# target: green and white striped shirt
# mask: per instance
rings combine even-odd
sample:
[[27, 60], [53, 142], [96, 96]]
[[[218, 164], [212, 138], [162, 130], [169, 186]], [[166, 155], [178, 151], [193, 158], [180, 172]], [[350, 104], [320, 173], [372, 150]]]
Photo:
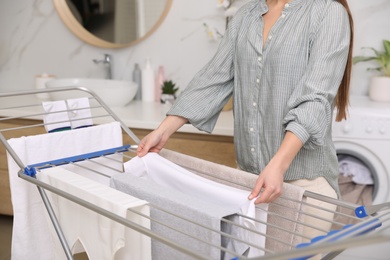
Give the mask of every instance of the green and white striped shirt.
[[212, 132], [221, 110], [233, 94], [234, 138], [237, 161], [240, 168], [258, 175], [275, 154], [280, 146], [287, 130], [295, 134], [304, 144], [285, 174], [285, 180], [312, 179], [323, 176], [337, 192], [338, 166], [336, 153], [331, 136], [334, 100], [345, 70], [350, 40], [350, 26], [347, 12], [341, 4], [334, 0], [295, 0], [285, 5], [282, 14], [272, 28], [264, 46], [262, 33], [264, 25], [262, 17], [268, 10], [266, 0], [254, 0], [243, 6], [232, 19], [215, 55], [207, 65], [199, 71], [177, 100], [168, 114], [181, 116], [188, 119], [191, 124], [203, 131]]

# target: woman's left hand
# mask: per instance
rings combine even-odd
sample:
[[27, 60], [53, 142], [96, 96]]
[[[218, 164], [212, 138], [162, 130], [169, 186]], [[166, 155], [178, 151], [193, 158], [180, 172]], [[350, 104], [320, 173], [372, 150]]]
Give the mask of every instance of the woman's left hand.
[[[254, 188], [248, 198], [248, 199], [252, 200], [254, 198], [258, 197], [255, 202], [255, 204], [265, 203], [269, 203], [275, 200], [282, 194], [284, 175], [293, 160], [301, 148], [302, 148], [303, 144], [297, 136], [288, 130], [278, 151], [262, 171], [259, 175]], [[262, 193], [259, 192], [263, 189]]]
[[[269, 164], [262, 171], [257, 179], [255, 186], [252, 191], [249, 197], [250, 200], [256, 197], [259, 197], [255, 200], [255, 204], [265, 203], [269, 203], [273, 201], [279, 197], [282, 193], [283, 185], [283, 176], [285, 171], [279, 166], [281, 165], [274, 160], [271, 160]], [[263, 188], [263, 192], [261, 194], [260, 192]]]

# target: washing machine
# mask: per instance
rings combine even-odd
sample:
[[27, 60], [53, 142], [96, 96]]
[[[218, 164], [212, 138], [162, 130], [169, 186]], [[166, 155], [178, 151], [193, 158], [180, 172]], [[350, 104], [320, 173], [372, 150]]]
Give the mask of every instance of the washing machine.
[[[339, 122], [334, 122], [332, 129], [333, 140], [338, 154], [347, 155], [351, 156], [362, 162], [368, 168], [374, 182], [373, 187], [372, 204], [378, 204], [386, 202], [390, 202], [390, 103], [380, 103], [371, 101], [367, 96], [352, 96], [350, 99], [350, 106], [347, 120]], [[356, 248], [350, 248], [346, 250], [334, 259], [340, 260], [373, 259], [390, 259], [390, 243], [386, 243], [379, 244]]]

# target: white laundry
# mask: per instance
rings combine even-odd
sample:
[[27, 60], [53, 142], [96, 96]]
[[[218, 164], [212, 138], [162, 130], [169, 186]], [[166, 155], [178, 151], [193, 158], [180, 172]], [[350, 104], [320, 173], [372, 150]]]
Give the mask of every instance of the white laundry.
[[93, 121], [91, 117], [92, 115], [91, 113], [89, 99], [86, 97], [83, 98], [71, 99], [66, 100], [69, 111], [68, 113], [69, 115], [69, 119], [71, 124], [71, 128], [74, 129], [93, 125]]
[[[293, 246], [302, 242], [303, 238], [299, 235], [302, 231], [302, 225], [291, 225], [292, 222], [299, 223], [304, 223], [305, 214], [299, 213], [305, 211], [305, 204], [300, 202], [306, 202], [306, 197], [303, 197], [305, 190], [301, 187], [283, 182], [283, 192], [284, 196], [277, 199], [268, 206], [268, 211], [267, 222], [267, 236], [275, 239], [266, 239], [266, 248], [271, 251], [276, 252], [291, 250], [291, 245], [283, 244], [277, 241], [290, 241]], [[198, 175], [203, 176], [214, 181], [238, 188], [244, 188], [250, 191], [257, 179], [259, 175], [243, 171], [219, 164], [193, 157], [169, 150], [163, 149], [159, 154], [174, 163]], [[278, 217], [281, 215], [287, 215], [289, 220]], [[292, 200], [287, 200], [282, 197], [292, 198]], [[112, 180], [116, 178], [117, 175], [112, 177]]]
[[[208, 201], [229, 209], [236, 213], [240, 213], [251, 218], [266, 222], [268, 215], [264, 212], [268, 209], [268, 204], [259, 205], [265, 210], [263, 211], [255, 209], [254, 200], [248, 201], [248, 191], [242, 190], [212, 181], [197, 175], [171, 162], [155, 153], [150, 153], [141, 158], [136, 157], [124, 164], [125, 172], [130, 173], [146, 180], [152, 181], [160, 185], [171, 188], [191, 196], [195, 196], [200, 199]], [[265, 242], [265, 237], [242, 231], [237, 235], [246, 241], [255, 243], [260, 246], [264, 246]], [[266, 233], [266, 226], [250, 220], [246, 218], [240, 218], [240, 224], [263, 233]], [[251, 248], [248, 257], [261, 255], [265, 252]], [[247, 248], [242, 248], [238, 243], [232, 246], [241, 250], [246, 250]]]
[[[119, 223], [53, 193], [47, 192], [48, 196], [70, 248], [74, 248], [78, 240], [82, 244], [90, 259], [98, 260], [121, 259], [151, 259], [151, 242], [150, 238]], [[127, 210], [131, 209], [144, 215], [149, 216], [149, 208], [146, 201], [134, 197], [88, 179], [77, 174], [59, 167], [55, 167], [40, 171], [37, 175], [38, 179], [52, 186], [104, 209], [127, 219], [150, 230], [150, 223], [149, 219], [138, 214]], [[63, 259], [65, 255], [61, 245], [56, 248], [56, 254], [55, 259]], [[123, 247], [121, 257], [115, 257], [117, 251]], [[52, 234], [53, 239], [57, 239], [57, 235], [54, 231]], [[125, 244], [125, 232], [127, 232], [127, 239]], [[51, 221], [48, 217], [46, 221]]]
[[42, 102], [42, 106], [45, 112], [45, 114], [43, 118], [45, 124], [45, 128], [47, 132], [52, 132], [61, 130], [70, 129], [71, 128], [71, 124], [69, 118], [67, 106], [66, 102], [63, 100], [59, 100], [61, 101], [52, 101]]
[[[18, 177], [17, 173], [21, 169], [7, 152], [12, 205], [14, 214], [13, 225], [12, 247], [11, 251], [13, 260], [35, 259], [46, 260], [53, 260], [53, 253], [54, 243], [58, 243], [58, 239], [53, 241], [49, 233], [52, 226], [48, 224], [45, 218], [46, 210], [43, 203], [36, 186]], [[117, 147], [122, 145], [122, 134], [120, 125], [117, 121], [113, 123], [68, 131], [25, 137], [11, 139], [7, 141], [24, 165], [28, 165], [61, 158]], [[68, 165], [66, 169], [75, 171], [86, 177], [97, 181], [109, 187], [109, 178], [98, 175], [95, 173], [77, 166]], [[104, 172], [110, 176], [118, 172], [99, 165], [93, 162], [81, 162], [85, 166], [89, 166]], [[122, 164], [105, 158], [96, 159], [104, 164], [117, 170], [122, 172]], [[115, 159], [121, 161], [121, 155], [113, 155]]]
[[339, 158], [339, 173], [345, 177], [352, 176], [352, 180], [357, 184], [370, 185], [374, 184], [374, 181], [371, 174], [369, 169], [360, 161], [353, 157], [349, 156], [343, 156]]

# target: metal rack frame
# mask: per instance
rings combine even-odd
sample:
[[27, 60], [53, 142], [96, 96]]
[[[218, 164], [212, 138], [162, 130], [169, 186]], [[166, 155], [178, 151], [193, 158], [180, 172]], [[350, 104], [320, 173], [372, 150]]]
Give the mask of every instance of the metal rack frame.
[[[113, 154], [121, 153], [128, 161], [134, 156], [134, 150], [139, 141], [138, 137], [132, 132], [96, 94], [84, 87], [68, 87], [64, 88], [28, 91], [0, 94], [0, 105], [3, 98], [15, 98], [43, 93], [74, 91], [79, 92], [89, 97], [95, 103], [90, 107], [100, 112], [93, 114], [92, 118], [106, 117], [110, 120], [119, 122], [124, 133], [134, 141], [135, 145], [127, 145], [103, 151], [97, 151], [91, 154], [77, 155], [77, 158], [60, 158], [56, 161], [44, 162], [33, 165], [25, 165], [9, 144], [2, 133], [9, 131], [15, 131], [31, 127], [44, 126], [44, 123], [12, 128], [0, 129], [0, 140], [20, 168], [18, 176], [24, 180], [36, 185], [58, 236], [67, 258], [73, 260], [73, 255], [45, 191], [47, 190], [65, 198], [145, 235], [196, 259], [208, 259], [208, 256], [201, 255], [197, 252], [166, 238], [162, 235], [99, 207], [45, 183], [34, 177], [36, 173], [48, 167], [56, 167], [63, 164], [72, 163], [76, 164], [81, 161], [88, 160]], [[357, 246], [390, 241], [390, 236], [382, 232], [389, 229], [390, 209], [390, 202], [379, 205], [369, 206], [362, 206], [330, 198], [307, 191], [305, 191], [304, 196], [356, 211], [356, 216], [345, 216], [357, 223], [352, 226], [348, 226], [336, 232], [331, 232], [306, 246], [282, 252], [270, 252], [265, 249], [266, 255], [250, 259], [282, 259], [299, 257], [303, 259], [310, 255], [324, 253], [323, 259], [331, 259], [338, 255], [344, 249]], [[37, 112], [16, 116], [0, 118], [0, 124], [6, 120], [31, 118], [36, 119], [42, 118], [46, 112]], [[6, 107], [1, 109], [15, 109], [41, 106], [35, 102], [34, 104]], [[333, 221], [333, 224], [341, 226], [344, 224]], [[236, 256], [237, 259], [248, 259], [243, 256]], [[290, 199], [283, 196], [279, 199]], [[151, 204], [155, 209], [159, 206]], [[174, 212], [168, 212], [179, 217]], [[222, 252], [228, 249], [220, 248]], [[277, 216], [281, 218], [286, 218], [286, 216]], [[221, 233], [221, 235], [228, 236], [228, 234]], [[337, 211], [333, 214], [342, 214]], [[321, 216], [310, 216], [319, 218]], [[315, 205], [305, 205], [311, 207]], [[296, 202], [306, 204], [305, 202]], [[230, 180], [222, 180], [227, 182]], [[251, 187], [243, 187], [249, 189]], [[306, 223], [298, 223], [304, 225]]]

